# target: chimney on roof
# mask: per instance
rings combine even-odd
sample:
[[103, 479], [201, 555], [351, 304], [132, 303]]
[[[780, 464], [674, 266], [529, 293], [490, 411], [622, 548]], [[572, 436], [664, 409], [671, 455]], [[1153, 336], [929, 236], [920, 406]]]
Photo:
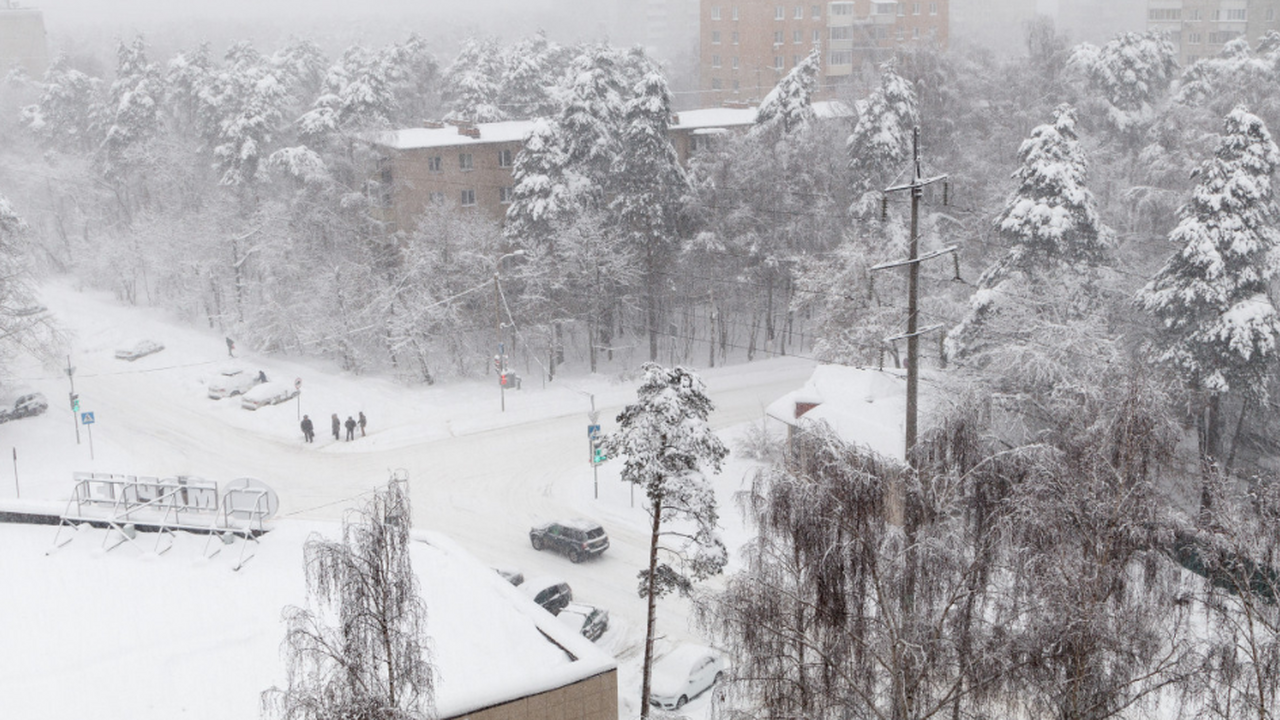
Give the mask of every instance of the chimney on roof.
[[458, 134], [470, 137], [474, 139], [479, 139], [480, 135], [480, 131], [478, 127], [472, 126], [466, 126], [458, 125]]
[[678, 113], [672, 113], [670, 119], [670, 125], [679, 125], [680, 121], [680, 117]]
[[422, 126], [427, 129], [441, 129], [445, 127], [444, 123], [437, 121], [427, 120], [422, 121]]

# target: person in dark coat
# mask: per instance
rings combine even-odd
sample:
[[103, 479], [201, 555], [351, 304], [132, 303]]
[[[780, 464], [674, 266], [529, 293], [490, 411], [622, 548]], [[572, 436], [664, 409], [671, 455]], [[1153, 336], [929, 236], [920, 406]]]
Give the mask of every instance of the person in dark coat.
[[264, 383], [268, 382], [267, 376], [266, 376], [264, 371], [260, 370], [257, 379], [259, 383]]
[[229, 357], [234, 357], [233, 350], [234, 352], [234, 341], [230, 337], [226, 337], [226, 343]]
[[333, 414], [331, 419], [332, 429], [332, 433], [335, 440], [340, 440], [341, 422], [337, 413]]
[[365, 437], [366, 418], [361, 410], [358, 414], [358, 419], [357, 423], [359, 427], [361, 433], [361, 437]]
[[357, 423], [350, 415], [345, 422], [346, 432], [346, 440], [350, 441], [354, 439], [354, 433]]
[[314, 436], [314, 427], [312, 422], [308, 415], [304, 415], [301, 423], [301, 427], [304, 437], [305, 442], [309, 443], [313, 442]]

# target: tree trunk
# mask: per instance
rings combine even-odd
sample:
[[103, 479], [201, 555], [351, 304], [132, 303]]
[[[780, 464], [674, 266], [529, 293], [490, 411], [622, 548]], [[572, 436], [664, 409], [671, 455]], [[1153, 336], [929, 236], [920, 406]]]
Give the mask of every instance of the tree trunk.
[[653, 501], [649, 570], [647, 580], [647, 620], [642, 682], [641, 719], [647, 720], [650, 714], [649, 698], [651, 685], [653, 652], [656, 611], [656, 572], [662, 504], [661, 497], [655, 497]]

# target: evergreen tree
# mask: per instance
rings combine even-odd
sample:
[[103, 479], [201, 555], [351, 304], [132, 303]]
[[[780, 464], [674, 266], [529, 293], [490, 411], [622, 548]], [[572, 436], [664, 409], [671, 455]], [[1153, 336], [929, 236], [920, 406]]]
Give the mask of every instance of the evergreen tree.
[[762, 101], [757, 111], [754, 130], [765, 133], [779, 125], [783, 134], [789, 134], [812, 121], [814, 114], [812, 109], [811, 98], [817, 83], [821, 66], [821, 49], [815, 48], [804, 60], [787, 73]]
[[571, 81], [559, 120], [562, 142], [570, 166], [586, 180], [580, 185], [590, 205], [600, 203], [608, 191], [613, 163], [618, 154], [618, 138], [622, 131], [625, 108], [625, 78], [621, 59], [616, 51], [606, 46], [596, 46], [586, 50], [575, 59], [570, 70]]
[[139, 155], [147, 152], [147, 142], [159, 131], [161, 119], [160, 110], [164, 95], [162, 80], [156, 66], [148, 61], [144, 39], [139, 36], [127, 45], [122, 41], [118, 44], [116, 78], [109, 90], [106, 107], [101, 111], [105, 136], [99, 148], [99, 165], [106, 177], [119, 181], [124, 180], [142, 161]]
[[313, 40], [294, 39], [271, 56], [271, 64], [278, 72], [278, 76], [288, 91], [292, 107], [300, 110], [309, 106], [322, 90], [330, 63], [323, 51]]
[[[640, 717], [649, 717], [649, 696], [655, 634], [656, 600], [675, 590], [687, 595], [694, 582], [722, 572], [727, 560], [727, 552], [718, 534], [715, 493], [702, 472], [707, 467], [718, 473], [728, 450], [710, 428], [707, 420], [714, 406], [706, 394], [704, 384], [698, 374], [681, 367], [670, 369], [646, 362], [636, 404], [628, 405], [618, 417], [619, 430], [606, 436], [602, 445], [609, 457], [627, 456], [621, 478], [640, 487], [645, 494], [651, 519], [649, 566], [639, 573], [639, 593], [648, 603]], [[667, 529], [671, 523], [681, 523], [679, 532]], [[675, 546], [664, 544], [675, 539]]]
[[283, 117], [286, 88], [276, 75], [277, 71], [248, 43], [238, 43], [228, 50], [225, 67], [213, 77], [210, 83], [211, 109], [215, 116], [212, 144], [215, 161], [220, 173], [220, 183], [229, 186], [249, 186], [255, 184], [260, 163], [266, 158]]
[[524, 39], [510, 47], [503, 57], [503, 71], [499, 94], [501, 105], [512, 118], [523, 118], [555, 117], [559, 110], [559, 106], [552, 94], [557, 78], [552, 62], [558, 49], [541, 31], [535, 35]]
[[311, 109], [299, 119], [300, 133], [311, 144], [324, 145], [334, 133], [385, 128], [390, 126], [398, 108], [394, 93], [387, 55], [357, 45], [347, 49], [342, 56], [328, 71], [323, 94], [316, 99]]
[[917, 100], [910, 82], [898, 75], [893, 63], [889, 62], [881, 67], [880, 85], [871, 95], [856, 104], [857, 122], [846, 143], [849, 160], [849, 167], [854, 179], [854, 198], [853, 211], [859, 215], [866, 215], [878, 205], [879, 191], [888, 180], [897, 174], [900, 165], [910, 157], [913, 130], [919, 123]]
[[1085, 44], [1074, 50], [1071, 62], [1084, 69], [1091, 89], [1106, 101], [1108, 123], [1121, 133], [1136, 138], [1153, 117], [1153, 106], [1175, 78], [1177, 70], [1177, 51], [1162, 32], [1153, 31], [1145, 33], [1126, 32], [1120, 34], [1099, 49]]
[[569, 221], [574, 213], [570, 180], [566, 169], [567, 159], [559, 144], [561, 135], [553, 121], [541, 119], [536, 121], [514, 160], [512, 175], [512, 203], [508, 206], [503, 233], [509, 241], [527, 246], [553, 245], [557, 230]]
[[1178, 249], [1157, 274], [1138, 294], [1138, 303], [1158, 320], [1162, 334], [1154, 344], [1158, 361], [1174, 367], [1191, 389], [1208, 393], [1210, 416], [1201, 439], [1205, 460], [1218, 460], [1218, 399], [1231, 392], [1252, 404], [1267, 401], [1267, 382], [1274, 369], [1280, 320], [1269, 293], [1270, 283], [1280, 269], [1280, 233], [1275, 226], [1276, 213], [1271, 177], [1280, 161], [1280, 152], [1263, 122], [1240, 106], [1226, 117], [1223, 133], [1214, 156], [1200, 166], [1197, 185], [1179, 214], [1179, 222], [1168, 238]]
[[479, 123], [496, 122], [508, 119], [507, 113], [499, 105], [503, 66], [502, 58], [495, 38], [467, 38], [455, 61], [445, 70], [443, 77], [443, 89], [445, 98], [450, 104], [451, 110], [445, 115], [445, 119]]
[[98, 142], [96, 113], [103, 82], [70, 66], [68, 59], [63, 55], [55, 59], [46, 72], [37, 107], [28, 111], [28, 127], [50, 145], [63, 151], [81, 153], [90, 149]]
[[652, 73], [635, 86], [633, 99], [627, 103], [620, 149], [612, 171], [617, 182], [611, 207], [624, 240], [642, 260], [644, 271], [646, 320], [650, 361], [657, 360], [662, 288], [668, 284], [662, 271], [678, 249], [677, 222], [679, 204], [688, 186], [668, 131], [671, 114], [671, 96], [664, 78], [659, 73]]

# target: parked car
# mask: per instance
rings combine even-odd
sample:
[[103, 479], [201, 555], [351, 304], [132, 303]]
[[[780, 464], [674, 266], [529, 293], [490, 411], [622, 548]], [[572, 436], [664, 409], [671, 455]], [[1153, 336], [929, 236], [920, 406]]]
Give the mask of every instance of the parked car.
[[262, 382], [260, 373], [236, 367], [230, 367], [224, 369], [208, 383], [208, 397], [212, 399], [219, 399], [241, 395]]
[[161, 344], [150, 340], [141, 340], [129, 348], [119, 349], [115, 353], [115, 358], [129, 361], [133, 361], [145, 356], [162, 351], [165, 347]]
[[715, 650], [703, 646], [686, 644], [678, 646], [669, 653], [655, 661], [653, 666], [649, 702], [666, 710], [679, 709], [689, 701], [707, 690], [722, 679], [726, 666], [723, 656]]
[[524, 576], [519, 570], [503, 567], [505, 568], [494, 568], [495, 571], [502, 577], [514, 586], [520, 586], [524, 581]]
[[572, 591], [568, 584], [562, 580], [552, 577], [539, 577], [530, 579], [520, 586], [521, 590], [529, 597], [554, 615], [563, 610], [572, 600]]
[[241, 397], [241, 407], [250, 410], [256, 410], [264, 406], [277, 404], [285, 402], [297, 396], [299, 392], [292, 384], [277, 382], [268, 382], [259, 384], [246, 392]]
[[602, 554], [609, 546], [609, 540], [605, 530], [597, 523], [582, 518], [568, 521], [556, 521], [532, 528], [530, 532], [530, 538], [533, 548], [540, 551], [549, 548], [568, 556], [572, 562], [578, 563], [588, 557]]
[[0, 422], [4, 422], [37, 415], [44, 413], [48, 407], [48, 403], [43, 393], [31, 393], [19, 397], [15, 402], [13, 408], [0, 409]]
[[607, 611], [601, 608], [581, 603], [571, 602], [556, 615], [560, 621], [590, 640], [596, 641], [607, 631], [609, 616]]

